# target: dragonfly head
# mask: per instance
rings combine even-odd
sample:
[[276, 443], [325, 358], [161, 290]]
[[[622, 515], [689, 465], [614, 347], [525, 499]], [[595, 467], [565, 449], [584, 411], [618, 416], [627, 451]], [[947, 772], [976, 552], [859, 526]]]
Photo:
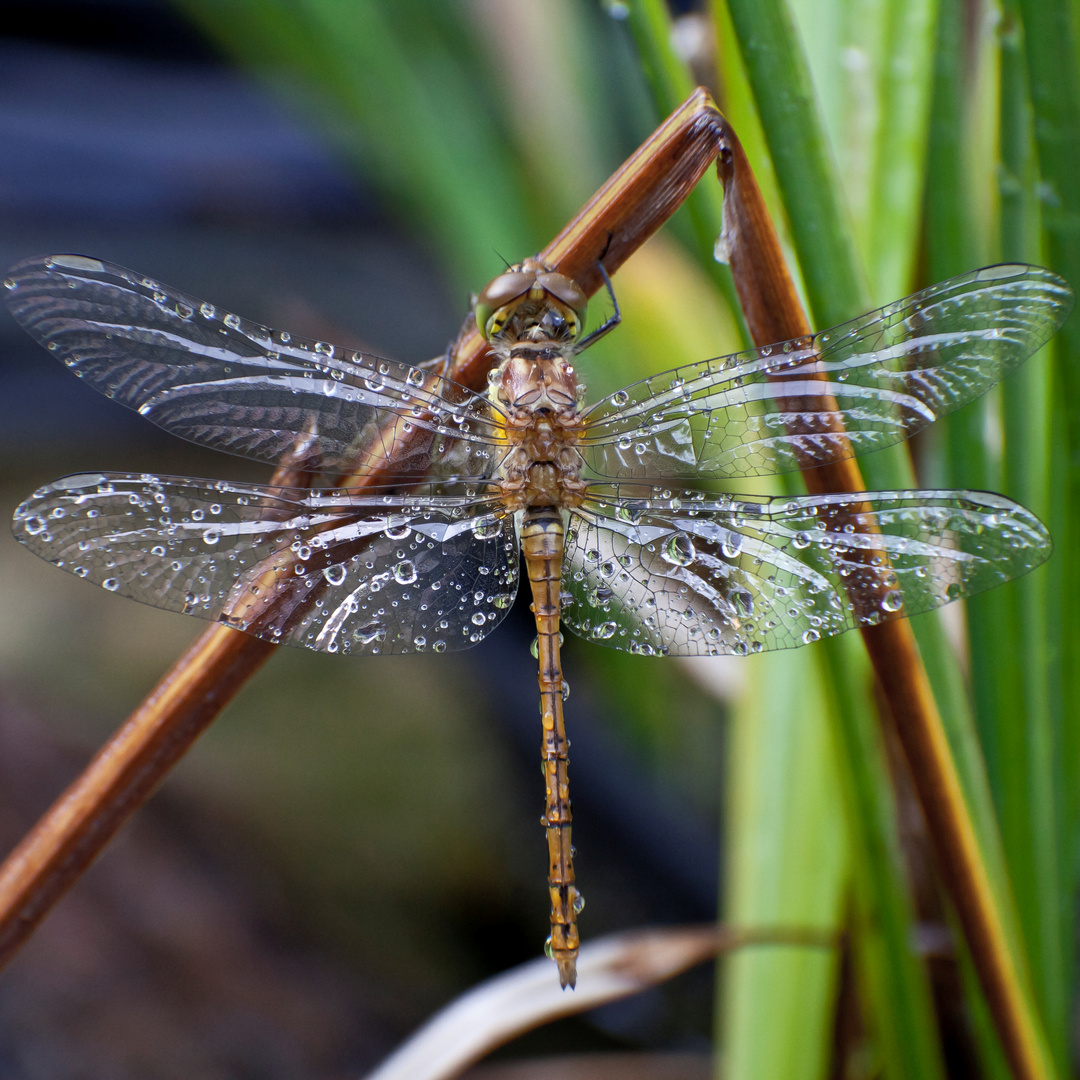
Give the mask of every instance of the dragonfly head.
[[491, 281], [477, 297], [475, 305], [476, 324], [483, 337], [492, 345], [572, 343], [579, 337], [584, 326], [587, 304], [585, 293], [572, 279], [551, 270], [534, 257], [512, 267]]

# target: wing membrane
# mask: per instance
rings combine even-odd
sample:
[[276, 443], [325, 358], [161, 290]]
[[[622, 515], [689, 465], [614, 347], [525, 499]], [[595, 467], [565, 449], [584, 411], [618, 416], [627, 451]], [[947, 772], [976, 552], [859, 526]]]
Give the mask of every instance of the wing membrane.
[[89, 474], [69, 477], [42, 488], [17, 508], [12, 527], [17, 538], [41, 557], [111, 591], [160, 608], [224, 621], [275, 643], [297, 644], [321, 651], [360, 654], [461, 650], [484, 638], [504, 617], [516, 592], [519, 558], [513, 521], [494, 498], [456, 492], [456, 485], [431, 485], [405, 496], [265, 487], [219, 481], [123, 474]]
[[13, 268], [6, 282], [8, 305], [25, 330], [91, 386], [174, 434], [203, 445], [274, 464], [304, 446], [304, 464], [313, 471], [352, 471], [358, 451], [368, 449], [391, 462], [394, 473], [487, 476], [501, 455], [502, 440], [491, 402], [462, 386], [419, 368], [275, 331], [188, 296], [117, 265], [81, 256], [58, 255], [26, 261]]
[[571, 596], [561, 620], [579, 635], [606, 645], [639, 653], [689, 656], [746, 653], [797, 646], [859, 626], [919, 613], [999, 585], [1032, 569], [1048, 557], [1052, 545], [1044, 525], [1026, 509], [998, 495], [966, 491], [910, 491], [762, 499], [704, 499], [700, 492], [674, 497], [657, 489], [633, 490], [632, 485], [598, 485], [590, 501], [572, 514], [563, 580]]
[[978, 397], [1045, 343], [1067, 317], [1074, 297], [1068, 283], [1045, 269], [1020, 265], [990, 267], [953, 278], [854, 321], [815, 336], [674, 369], [631, 385], [591, 407], [583, 454], [589, 469], [599, 476], [636, 478], [749, 476], [801, 469], [876, 450], [904, 439], [946, 413]]

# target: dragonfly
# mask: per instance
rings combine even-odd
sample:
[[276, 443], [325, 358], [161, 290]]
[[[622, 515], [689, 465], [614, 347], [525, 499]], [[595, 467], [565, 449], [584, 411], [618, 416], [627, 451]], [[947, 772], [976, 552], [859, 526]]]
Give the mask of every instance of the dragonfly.
[[110, 591], [157, 607], [219, 621], [272, 642], [355, 656], [463, 650], [492, 633], [513, 604], [524, 564], [536, 625], [551, 912], [547, 947], [563, 987], [575, 986], [581, 901], [573, 861], [560, 631], [644, 656], [743, 655], [786, 648], [928, 610], [1006, 582], [1041, 564], [1052, 550], [1048, 532], [1035, 515], [1006, 497], [984, 492], [915, 490], [771, 497], [716, 493], [722, 482], [818, 466], [894, 444], [987, 391], [1049, 340], [1072, 309], [1071, 286], [1046, 269], [1012, 263], [971, 271], [816, 335], [673, 368], [587, 404], [576, 357], [621, 322], [614, 289], [600, 265], [614, 314], [586, 335], [587, 296], [576, 282], [533, 257], [508, 268], [481, 291], [465, 324], [479, 329], [495, 356], [484, 394], [445, 377], [446, 363], [411, 365], [273, 330], [101, 259], [56, 254], [16, 265], [4, 282], [9, 308], [31, 336], [95, 389], [183, 439], [290, 470], [285, 487], [114, 471], [69, 476], [36, 490], [14, 513], [13, 534], [38, 556]]

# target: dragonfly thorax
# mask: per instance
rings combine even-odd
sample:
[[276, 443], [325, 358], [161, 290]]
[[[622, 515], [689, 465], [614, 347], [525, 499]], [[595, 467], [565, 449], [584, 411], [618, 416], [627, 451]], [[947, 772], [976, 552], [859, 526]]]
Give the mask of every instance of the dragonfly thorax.
[[513, 418], [522, 421], [531, 416], [553, 414], [562, 419], [576, 412], [584, 387], [579, 386], [573, 365], [558, 349], [550, 348], [538, 350], [516, 346], [494, 372], [492, 378], [492, 392], [495, 402]]
[[495, 372], [491, 388], [492, 397], [505, 416], [505, 435], [510, 447], [503, 460], [499, 479], [504, 501], [515, 510], [530, 506], [572, 506], [579, 502], [584, 485], [580, 478], [581, 460], [578, 448], [583, 425], [579, 389], [572, 364], [556, 350], [519, 353], [516, 347]]

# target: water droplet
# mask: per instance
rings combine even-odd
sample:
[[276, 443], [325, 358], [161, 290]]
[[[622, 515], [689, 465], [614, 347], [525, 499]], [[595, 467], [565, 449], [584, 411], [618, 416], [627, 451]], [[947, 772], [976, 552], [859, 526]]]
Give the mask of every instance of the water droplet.
[[754, 611], [754, 603], [752, 594], [748, 591], [743, 589], [736, 589], [731, 592], [730, 596], [732, 605], [740, 617], [745, 619], [753, 617]]
[[411, 368], [408, 373], [405, 381], [410, 385], [418, 387], [423, 386], [425, 379], [425, 375], [424, 371], [418, 368]]
[[107, 578], [102, 583], [102, 587], [108, 591], [117, 591], [120, 585], [120, 581], [115, 578]]
[[216, 310], [213, 304], [204, 302], [200, 306], [200, 314], [205, 318], [209, 320], [215, 318], [216, 314]]
[[572, 906], [575, 914], [580, 915], [585, 906], [585, 900], [583, 895], [575, 888], [572, 890], [573, 894]]
[[634, 503], [620, 503], [616, 509], [616, 516], [618, 519], [631, 524], [639, 524], [643, 518], [645, 513], [644, 507]]
[[334, 586], [339, 586], [344, 582], [347, 572], [344, 564], [338, 564], [324, 568], [323, 573], [324, 577], [328, 583]]
[[385, 640], [386, 634], [386, 629], [379, 621], [374, 620], [355, 629], [352, 635], [354, 639], [363, 644], [370, 644]]
[[409, 560], [403, 560], [395, 565], [392, 572], [395, 580], [398, 584], [405, 585], [411, 584], [417, 580], [418, 574], [417, 568], [413, 562]]
[[509, 607], [513, 601], [513, 596], [508, 593], [502, 593], [495, 596], [492, 601], [493, 605], [499, 609], [505, 609]]
[[496, 517], [488, 517], [478, 519], [474, 522], [472, 529], [473, 535], [478, 539], [490, 539], [501, 535], [502, 529], [502, 521]]
[[817, 630], [812, 628], [805, 631], [802, 636], [802, 642], [805, 644], [809, 644], [820, 639], [820, 632]]
[[539, 659], [539, 641], [538, 637], [534, 637], [530, 645], [530, 652], [534, 659]]
[[798, 549], [804, 549], [812, 543], [812, 535], [808, 532], [802, 531], [795, 534], [792, 541], [794, 547]]
[[881, 608], [885, 611], [892, 613], [899, 611], [903, 605], [903, 597], [901, 592], [897, 591], [889, 591], [881, 598]]
[[607, 640], [614, 636], [617, 630], [617, 623], [610, 621], [596, 625], [593, 630], [591, 636], [597, 640]]
[[475, 612], [471, 617], [471, 624], [478, 626], [482, 626], [486, 621], [486, 615], [482, 612]]
[[621, 407], [627, 404], [629, 400], [629, 395], [626, 390], [621, 390], [612, 395], [612, 403], [617, 407]]
[[570, 687], [568, 682], [564, 679], [561, 684], [561, 691], [562, 699], [564, 702], [569, 699], [570, 691]]
[[203, 532], [202, 537], [203, 541], [208, 545], [216, 545], [220, 540], [223, 532], [218, 528], [208, 528]]
[[443, 653], [446, 649], [446, 643], [440, 640], [436, 640], [432, 647], [433, 651], [437, 653]]
[[31, 515], [24, 520], [24, 528], [28, 535], [35, 536], [41, 533], [47, 526], [46, 520], [38, 515]]
[[411, 534], [411, 526], [405, 522], [399, 521], [392, 523], [393, 519], [389, 520], [384, 530], [384, 534], [391, 539], [407, 539]]
[[668, 538], [663, 547], [661, 554], [666, 561], [676, 566], [686, 566], [693, 562], [696, 552], [690, 537], [681, 531]]

